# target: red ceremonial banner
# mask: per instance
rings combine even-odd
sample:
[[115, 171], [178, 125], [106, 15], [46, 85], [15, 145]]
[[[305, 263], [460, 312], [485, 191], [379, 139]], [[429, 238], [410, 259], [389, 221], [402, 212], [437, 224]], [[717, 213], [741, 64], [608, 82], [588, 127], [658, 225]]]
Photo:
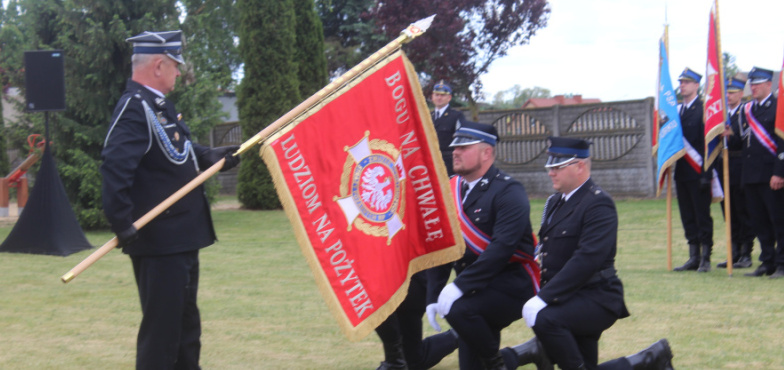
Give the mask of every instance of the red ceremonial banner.
[[705, 148], [704, 168], [707, 170], [720, 152], [720, 140], [726, 124], [727, 116], [725, 98], [724, 67], [723, 69], [719, 34], [718, 29], [718, 12], [715, 4], [710, 13], [706, 79], [704, 91], [704, 114]]
[[370, 332], [393, 312], [405, 297], [411, 275], [424, 269], [453, 261], [461, 257], [465, 250], [444, 164], [441, 158], [435, 132], [415, 70], [401, 51], [397, 51], [344, 86], [264, 142], [261, 154], [273, 177], [279, 195], [302, 250], [314, 274], [318, 287], [341, 328], [350, 340], [359, 340]]

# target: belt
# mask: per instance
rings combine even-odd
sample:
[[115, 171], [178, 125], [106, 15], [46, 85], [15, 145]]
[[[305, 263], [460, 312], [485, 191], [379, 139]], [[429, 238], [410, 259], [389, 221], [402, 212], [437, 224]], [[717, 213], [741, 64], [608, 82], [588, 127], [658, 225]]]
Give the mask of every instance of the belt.
[[609, 279], [615, 276], [616, 276], [616, 271], [614, 267], [609, 267], [594, 274], [586, 283], [586, 284], [590, 284], [598, 282]]

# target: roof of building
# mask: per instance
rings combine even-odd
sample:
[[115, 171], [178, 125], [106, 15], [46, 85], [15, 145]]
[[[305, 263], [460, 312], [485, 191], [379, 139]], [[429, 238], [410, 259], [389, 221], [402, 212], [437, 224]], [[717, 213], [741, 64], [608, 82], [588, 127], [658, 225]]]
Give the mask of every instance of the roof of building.
[[579, 104], [600, 103], [601, 99], [589, 98], [583, 98], [582, 95], [573, 95], [571, 96], [557, 95], [550, 98], [533, 98], [529, 99], [523, 104], [522, 109], [533, 108], [550, 107], [556, 105], [574, 105]]

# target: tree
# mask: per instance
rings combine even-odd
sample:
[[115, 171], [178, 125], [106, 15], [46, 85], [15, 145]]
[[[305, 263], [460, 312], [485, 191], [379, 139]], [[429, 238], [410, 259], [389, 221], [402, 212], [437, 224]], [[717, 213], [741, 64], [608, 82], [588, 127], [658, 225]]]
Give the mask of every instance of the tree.
[[170, 96], [177, 104], [178, 109], [184, 112], [191, 112], [186, 121], [195, 137], [200, 138], [202, 142], [206, 141], [206, 136], [211, 128], [222, 122], [225, 115], [217, 98], [227, 91], [232, 91], [235, 86], [233, 75], [240, 67], [241, 61], [235, 41], [238, 13], [234, 0], [183, 0], [185, 17], [182, 27], [185, 43], [186, 64], [182, 69], [181, 83]]
[[[100, 153], [114, 106], [123, 92], [126, 80], [131, 76], [130, 58], [133, 48], [124, 39], [147, 30], [175, 30], [180, 28], [181, 9], [177, 6], [184, 6], [186, 24], [190, 15], [199, 15], [198, 8], [224, 7], [232, 2], [225, 0], [206, 1], [149, 0], [142, 2], [119, 2], [108, 0], [93, 0], [88, 2], [75, 0], [19, 0], [20, 10], [15, 20], [25, 32], [25, 44], [20, 50], [51, 49], [63, 49], [65, 54], [66, 80], [66, 111], [50, 115], [51, 136], [55, 143], [54, 152], [66, 192], [83, 228], [94, 228], [108, 225], [103, 216], [100, 193], [101, 178], [99, 173]], [[196, 136], [202, 136], [218, 120], [220, 107], [213, 102], [217, 87], [216, 79], [226, 83], [225, 73], [213, 72], [209, 66], [217, 57], [200, 56], [201, 48], [188, 48], [186, 43], [184, 54], [187, 62], [183, 69], [191, 78], [180, 79], [172, 97]], [[32, 131], [43, 132], [41, 114], [25, 114], [12, 130], [19, 139], [25, 137]], [[206, 16], [203, 23], [196, 23], [192, 35], [202, 33], [209, 36], [209, 46], [220, 44], [213, 35], [222, 35], [221, 30], [209, 30], [220, 26], [206, 22]], [[198, 46], [206, 37], [194, 36], [191, 41]], [[25, 86], [20, 77], [11, 81], [14, 86]], [[14, 67], [21, 70], [21, 54]], [[233, 43], [230, 39], [223, 41], [224, 45]]]
[[[22, 62], [22, 52], [25, 38], [20, 28], [17, 5], [17, 0], [10, 0], [5, 10], [0, 3], [0, 99], [10, 102], [7, 98], [8, 89], [14, 86], [14, 83], [21, 80], [23, 75]], [[13, 138], [13, 131], [5, 126], [12, 124], [4, 121], [3, 114], [3, 108], [0, 104], [0, 177], [7, 175], [10, 170], [10, 163], [8, 162], [7, 151], [9, 143], [14, 143]]]
[[[547, 98], [551, 97], [550, 90], [540, 87], [527, 88], [522, 89], [520, 85], [514, 85], [513, 87], [505, 91], [498, 92], [495, 96], [492, 105], [492, 109], [517, 109], [521, 108], [523, 104], [532, 98]], [[511, 94], [511, 99], [505, 98]]]
[[370, 18], [369, 10], [374, 6], [375, 0], [317, 0], [316, 4], [323, 27], [325, 46], [325, 53], [327, 60], [327, 66], [330, 76], [336, 77], [341, 75], [365, 58], [362, 45], [379, 38], [383, 36], [374, 34], [375, 25]]
[[725, 75], [727, 78], [736, 76], [740, 71], [737, 65], [735, 64], [736, 60], [735, 56], [728, 52], [722, 52], [723, 65], [725, 70]]
[[313, 0], [293, 0], [296, 22], [296, 52], [295, 59], [298, 63], [298, 73], [300, 96], [305, 99], [318, 91], [328, 83], [327, 68], [327, 61], [325, 56], [324, 35], [321, 21], [316, 12]]
[[538, 30], [546, 26], [550, 11], [547, 0], [458, 0], [447, 2], [420, 1], [379, 1], [371, 12], [377, 27], [376, 31], [391, 39], [411, 22], [433, 14], [438, 14], [431, 28], [418, 40], [406, 46], [406, 52], [419, 71], [426, 76], [426, 85], [442, 79], [452, 82], [454, 88], [465, 96], [474, 115], [476, 114], [476, 99], [482, 95], [481, 75], [485, 73], [493, 62], [506, 54], [510, 47], [527, 43]]
[[[295, 59], [296, 23], [292, 0], [238, 0], [237, 5], [239, 12], [239, 33], [240, 40], [239, 51], [244, 63], [244, 77], [238, 89], [238, 107], [243, 137], [249, 138], [277, 119], [301, 101], [298, 78], [298, 64]], [[269, 171], [261, 160], [256, 150], [250, 150], [243, 155], [238, 178], [238, 197], [244, 207], [252, 209], [271, 209], [280, 207], [280, 203], [275, 191]]]

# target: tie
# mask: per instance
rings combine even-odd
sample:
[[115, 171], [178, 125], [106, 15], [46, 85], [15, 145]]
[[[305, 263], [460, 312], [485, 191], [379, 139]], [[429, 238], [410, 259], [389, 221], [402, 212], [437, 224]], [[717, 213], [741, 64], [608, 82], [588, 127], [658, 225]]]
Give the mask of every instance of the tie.
[[441, 114], [440, 111], [436, 110], [435, 113], [435, 118], [436, 120], [440, 118]]
[[564, 197], [560, 197], [554, 206], [548, 217], [547, 221], [548, 225], [551, 221], [554, 215], [560, 208], [565, 202], [563, 198]]
[[469, 189], [469, 185], [466, 181], [462, 181], [461, 185], [461, 189], [462, 201], [465, 202], [465, 200], [467, 197], [467, 193]]

